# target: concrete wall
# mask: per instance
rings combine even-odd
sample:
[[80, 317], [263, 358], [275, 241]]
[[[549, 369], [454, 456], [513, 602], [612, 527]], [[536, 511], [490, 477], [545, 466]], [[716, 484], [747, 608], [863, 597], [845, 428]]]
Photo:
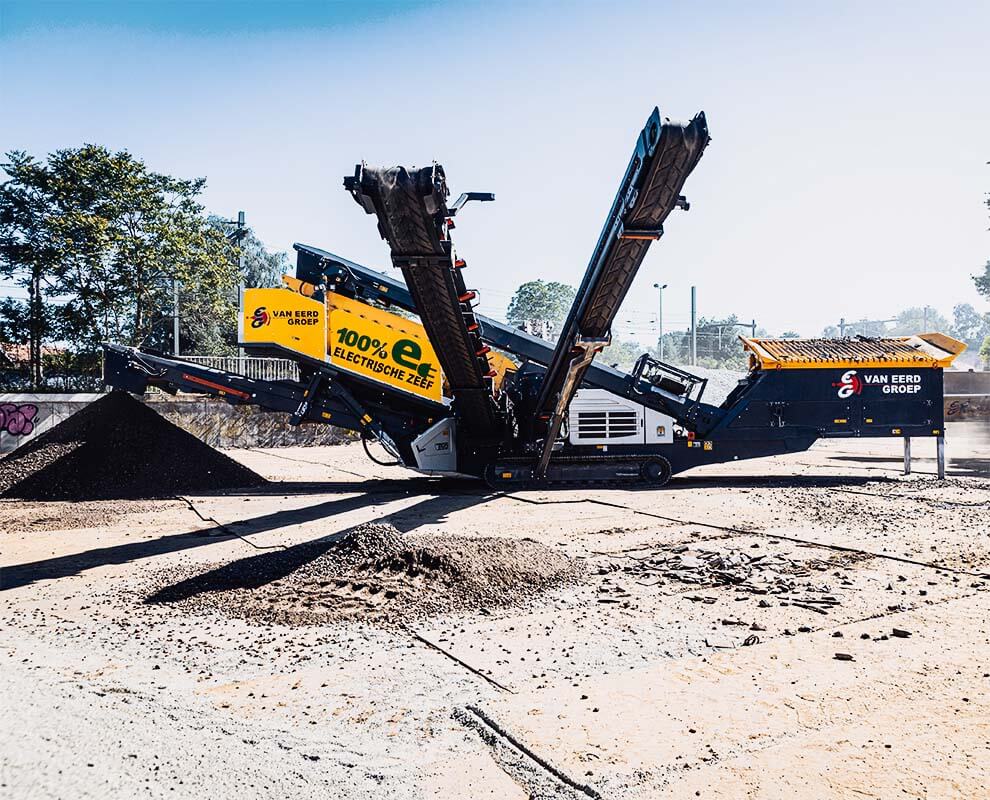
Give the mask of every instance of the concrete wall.
[[944, 376], [944, 394], [949, 395], [990, 395], [990, 371], [945, 371]]
[[990, 371], [945, 371], [944, 376], [944, 412], [946, 422], [963, 421], [978, 419], [990, 420]]
[[[201, 439], [211, 446], [223, 448], [256, 447], [309, 446], [341, 443], [351, 438], [348, 433], [328, 425], [308, 424], [295, 427], [288, 425], [288, 414], [264, 412], [254, 406], [232, 406], [220, 400], [194, 396], [173, 397], [168, 395], [148, 394], [143, 400], [170, 421]], [[0, 394], [0, 453], [8, 453], [104, 395], [98, 394]]]

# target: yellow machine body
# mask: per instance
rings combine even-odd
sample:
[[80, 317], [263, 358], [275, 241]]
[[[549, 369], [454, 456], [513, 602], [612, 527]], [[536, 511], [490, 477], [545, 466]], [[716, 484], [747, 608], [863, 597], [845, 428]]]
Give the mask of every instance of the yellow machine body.
[[[245, 346], [278, 345], [330, 363], [334, 366], [401, 390], [438, 402], [444, 394], [444, 380], [436, 353], [420, 322], [334, 292], [327, 292], [325, 303], [311, 298], [317, 287], [285, 275], [285, 288], [246, 289], [243, 294], [241, 320], [240, 343]], [[518, 366], [511, 358], [493, 350], [487, 355], [495, 372], [494, 387], [498, 392], [507, 374], [515, 370]]]
[[325, 304], [284, 288], [252, 288], [243, 291], [239, 337], [241, 344], [248, 346], [273, 344], [294, 350], [312, 358], [327, 360], [327, 309]]
[[328, 292], [326, 304], [328, 315], [328, 353], [330, 363], [340, 369], [349, 371], [402, 390], [439, 402], [442, 394], [442, 377], [438, 359], [422, 325], [417, 322], [333, 292]]

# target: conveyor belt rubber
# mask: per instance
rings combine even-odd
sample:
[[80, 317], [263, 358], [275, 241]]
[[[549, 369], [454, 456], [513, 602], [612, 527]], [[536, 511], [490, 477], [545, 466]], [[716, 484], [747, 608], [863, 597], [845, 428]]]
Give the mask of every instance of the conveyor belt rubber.
[[481, 435], [490, 434], [496, 428], [496, 417], [490, 389], [485, 376], [489, 369], [487, 358], [477, 353], [484, 346], [476, 328], [468, 330], [475, 320], [469, 300], [460, 300], [467, 292], [460, 270], [455, 266], [452, 244], [447, 235], [446, 185], [442, 166], [407, 170], [404, 166], [380, 169], [359, 165], [353, 178], [345, 179], [345, 185], [366, 211], [377, 215], [379, 232], [390, 246], [393, 264], [401, 270], [427, 334], [436, 351], [455, 401], [455, 409], [466, 425]]
[[[631, 285], [651, 243], [661, 235], [663, 222], [681, 201], [680, 193], [688, 176], [697, 164], [709, 140], [705, 114], [699, 113], [690, 123], [662, 122], [656, 109], [643, 131], [571, 309], [549, 366], [538, 406], [542, 413], [552, 413], [565, 382], [577, 337], [602, 338], [608, 336], [614, 318]], [[581, 383], [580, 376], [569, 384], [576, 388]]]

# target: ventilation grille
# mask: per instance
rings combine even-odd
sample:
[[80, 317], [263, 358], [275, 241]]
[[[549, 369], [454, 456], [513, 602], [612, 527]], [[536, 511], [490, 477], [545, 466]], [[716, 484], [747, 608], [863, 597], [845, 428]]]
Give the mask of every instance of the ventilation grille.
[[577, 426], [577, 439], [607, 439], [632, 437], [638, 435], [638, 417], [635, 411], [583, 411], [578, 413]]

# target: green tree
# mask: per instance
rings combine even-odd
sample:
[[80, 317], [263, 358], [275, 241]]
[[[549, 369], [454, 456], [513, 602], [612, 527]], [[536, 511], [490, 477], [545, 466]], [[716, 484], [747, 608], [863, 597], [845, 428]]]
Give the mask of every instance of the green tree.
[[239, 231], [235, 223], [211, 214], [210, 223], [218, 228], [236, 247], [233, 257], [239, 262], [243, 255], [243, 268], [240, 272], [240, 281], [245, 287], [252, 288], [278, 287], [282, 285], [281, 277], [289, 272], [289, 256], [284, 252], [273, 252], [268, 250], [252, 228], [248, 227]]
[[626, 372], [630, 371], [639, 357], [647, 349], [635, 341], [628, 341], [614, 340], [600, 355], [601, 362]]
[[796, 339], [801, 338], [799, 333], [792, 331], [786, 331], [781, 333], [779, 338], [784, 339]]
[[911, 307], [900, 312], [892, 326], [885, 334], [893, 336], [903, 336], [935, 331], [948, 331], [950, 327], [948, 320], [931, 307]]
[[973, 280], [978, 293], [990, 300], [990, 259], [985, 264], [982, 274], [973, 275]]
[[953, 312], [953, 322], [949, 330], [952, 336], [966, 343], [969, 348], [978, 349], [986, 336], [990, 335], [990, 314], [979, 314], [972, 305], [966, 303], [955, 305]]
[[[857, 321], [845, 324], [844, 330], [841, 334], [846, 337], [863, 336], [874, 337], [883, 336], [887, 333], [886, 324], [875, 320], [869, 320], [864, 318]], [[838, 338], [840, 335], [840, 330], [837, 326], [828, 326], [823, 330], [823, 335], [827, 338]]]
[[985, 369], [990, 369], [990, 334], [983, 341], [979, 351], [979, 356]]
[[44, 304], [42, 290], [48, 286], [46, 276], [59, 262], [66, 250], [66, 238], [54, 221], [51, 182], [43, 167], [24, 154], [17, 152], [8, 154], [12, 164], [0, 165], [12, 178], [0, 185], [0, 276], [14, 281], [29, 294], [26, 301], [8, 298], [0, 309], [0, 329], [7, 341], [28, 344], [32, 388], [38, 388], [42, 379], [42, 342], [53, 334], [53, 316]]
[[2, 168], [10, 178], [0, 186], [0, 273], [28, 288], [29, 339], [39, 352], [35, 384], [40, 382], [40, 341], [44, 339], [64, 342], [77, 353], [96, 355], [103, 340], [167, 348], [171, 343], [173, 281], [181, 284], [183, 334], [196, 348], [216, 349], [218, 343], [200, 338], [215, 336], [216, 320], [231, 314], [238, 281], [235, 248], [215, 225], [211, 225], [197, 199], [206, 184], [204, 178], [185, 180], [153, 172], [127, 151], [112, 152], [102, 146], [88, 145], [54, 152], [43, 163], [20, 151], [10, 152]]
[[576, 292], [574, 288], [563, 283], [535, 280], [521, 285], [511, 299], [507, 312], [507, 320], [515, 325], [520, 326], [528, 322], [550, 321], [555, 328], [563, 321], [574, 299]]
[[[737, 315], [733, 314], [721, 319], [701, 317], [697, 322], [696, 351], [698, 363], [704, 366], [716, 368], [738, 368], [745, 360], [738, 336], [742, 334], [747, 336], [751, 335], [750, 326], [739, 322]], [[681, 341], [676, 349], [681, 364], [690, 364], [691, 334], [689, 329], [681, 334]], [[758, 335], [765, 335], [765, 331], [758, 331]]]

